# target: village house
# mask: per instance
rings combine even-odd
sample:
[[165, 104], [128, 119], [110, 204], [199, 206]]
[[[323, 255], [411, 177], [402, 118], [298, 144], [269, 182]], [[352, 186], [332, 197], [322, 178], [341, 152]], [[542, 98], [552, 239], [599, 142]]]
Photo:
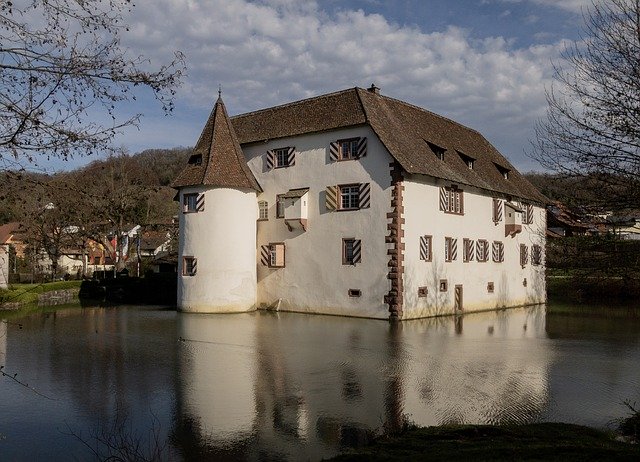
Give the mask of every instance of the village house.
[[421, 108], [384, 96], [373, 85], [370, 89], [354, 88], [228, 118], [222, 99], [218, 99], [186, 166], [173, 183], [183, 210], [179, 218], [178, 308], [193, 312], [233, 312], [262, 308], [386, 319], [406, 319], [534, 304], [545, 302], [544, 261], [546, 200], [480, 133]]

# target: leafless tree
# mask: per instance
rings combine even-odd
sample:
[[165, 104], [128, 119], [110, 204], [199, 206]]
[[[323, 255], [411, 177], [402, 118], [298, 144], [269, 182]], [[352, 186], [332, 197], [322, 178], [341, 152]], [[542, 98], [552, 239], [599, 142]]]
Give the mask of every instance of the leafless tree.
[[[154, 70], [149, 61], [141, 56], [132, 56], [121, 43], [121, 36], [129, 29], [124, 20], [132, 5], [131, 0], [0, 0], [0, 126], [0, 167], [13, 168], [43, 155], [64, 158], [74, 155], [86, 155], [106, 149], [119, 128], [139, 122], [140, 114], [122, 120], [117, 113], [118, 104], [136, 99], [134, 87], [145, 87], [151, 90], [166, 112], [172, 111], [175, 91], [184, 71], [184, 60], [181, 53], [176, 52], [173, 61]], [[100, 123], [99, 118], [105, 118], [110, 122]]]
[[586, 12], [583, 39], [564, 50], [564, 63], [556, 67], [555, 83], [547, 93], [548, 110], [546, 118], [537, 124], [531, 155], [545, 167], [564, 176], [582, 179], [579, 185], [598, 192], [597, 197], [602, 205], [615, 210], [637, 208], [640, 195], [640, 0], [603, 0], [594, 2]]

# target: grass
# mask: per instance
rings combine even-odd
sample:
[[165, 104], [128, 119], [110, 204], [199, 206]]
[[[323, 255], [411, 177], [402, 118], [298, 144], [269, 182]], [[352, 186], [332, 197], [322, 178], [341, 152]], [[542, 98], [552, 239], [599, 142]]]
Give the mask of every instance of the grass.
[[74, 281], [59, 281], [47, 283], [33, 284], [13, 284], [6, 290], [0, 290], [0, 309], [3, 303], [14, 303], [16, 302], [26, 304], [38, 302], [38, 295], [43, 293], [52, 291], [76, 288], [80, 289], [81, 281], [72, 280]]
[[370, 446], [342, 454], [329, 460], [336, 461], [420, 461], [424, 460], [447, 461], [532, 460], [569, 461], [602, 460], [612, 461], [619, 460], [640, 460], [640, 447], [615, 440], [612, 434], [582, 426], [562, 423], [538, 423], [534, 424], [507, 426], [468, 425], [417, 428], [411, 428], [399, 436], [379, 439]]

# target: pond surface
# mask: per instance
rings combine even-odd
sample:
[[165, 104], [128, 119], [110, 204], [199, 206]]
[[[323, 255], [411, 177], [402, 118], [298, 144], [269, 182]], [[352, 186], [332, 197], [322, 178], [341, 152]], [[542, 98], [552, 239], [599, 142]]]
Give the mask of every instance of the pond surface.
[[420, 424], [562, 421], [604, 428], [627, 413], [622, 401], [640, 402], [640, 311], [618, 308], [606, 317], [601, 311], [558, 306], [510, 310], [392, 324], [374, 320], [268, 312], [228, 315], [196, 315], [146, 307], [88, 308], [73, 307], [0, 322], [0, 362], [8, 376], [0, 377], [0, 460], [91, 460], [95, 450], [103, 456], [114, 454], [107, 446], [122, 443], [149, 458], [157, 451], [164, 460], [320, 460], [347, 447], [365, 443], [374, 434], [401, 426], [406, 420]]

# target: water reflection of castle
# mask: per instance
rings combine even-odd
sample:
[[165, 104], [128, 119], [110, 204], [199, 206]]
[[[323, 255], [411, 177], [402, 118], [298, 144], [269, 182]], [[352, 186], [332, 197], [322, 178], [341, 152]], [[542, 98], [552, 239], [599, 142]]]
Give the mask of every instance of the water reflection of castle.
[[544, 335], [544, 311], [536, 309], [480, 314], [458, 319], [448, 318], [414, 321], [397, 325], [373, 321], [328, 317], [318, 318], [286, 314], [254, 313], [243, 315], [178, 315], [179, 333], [182, 339], [179, 355], [178, 422], [173, 439], [179, 446], [181, 438], [194, 438], [202, 454], [220, 454], [246, 459], [315, 459], [333, 454], [341, 447], [365, 442], [369, 436], [383, 428], [401, 425], [405, 417], [422, 426], [453, 422], [488, 423], [531, 420], [541, 412], [548, 400], [547, 371], [554, 358], [543, 342], [526, 342], [521, 340]]

